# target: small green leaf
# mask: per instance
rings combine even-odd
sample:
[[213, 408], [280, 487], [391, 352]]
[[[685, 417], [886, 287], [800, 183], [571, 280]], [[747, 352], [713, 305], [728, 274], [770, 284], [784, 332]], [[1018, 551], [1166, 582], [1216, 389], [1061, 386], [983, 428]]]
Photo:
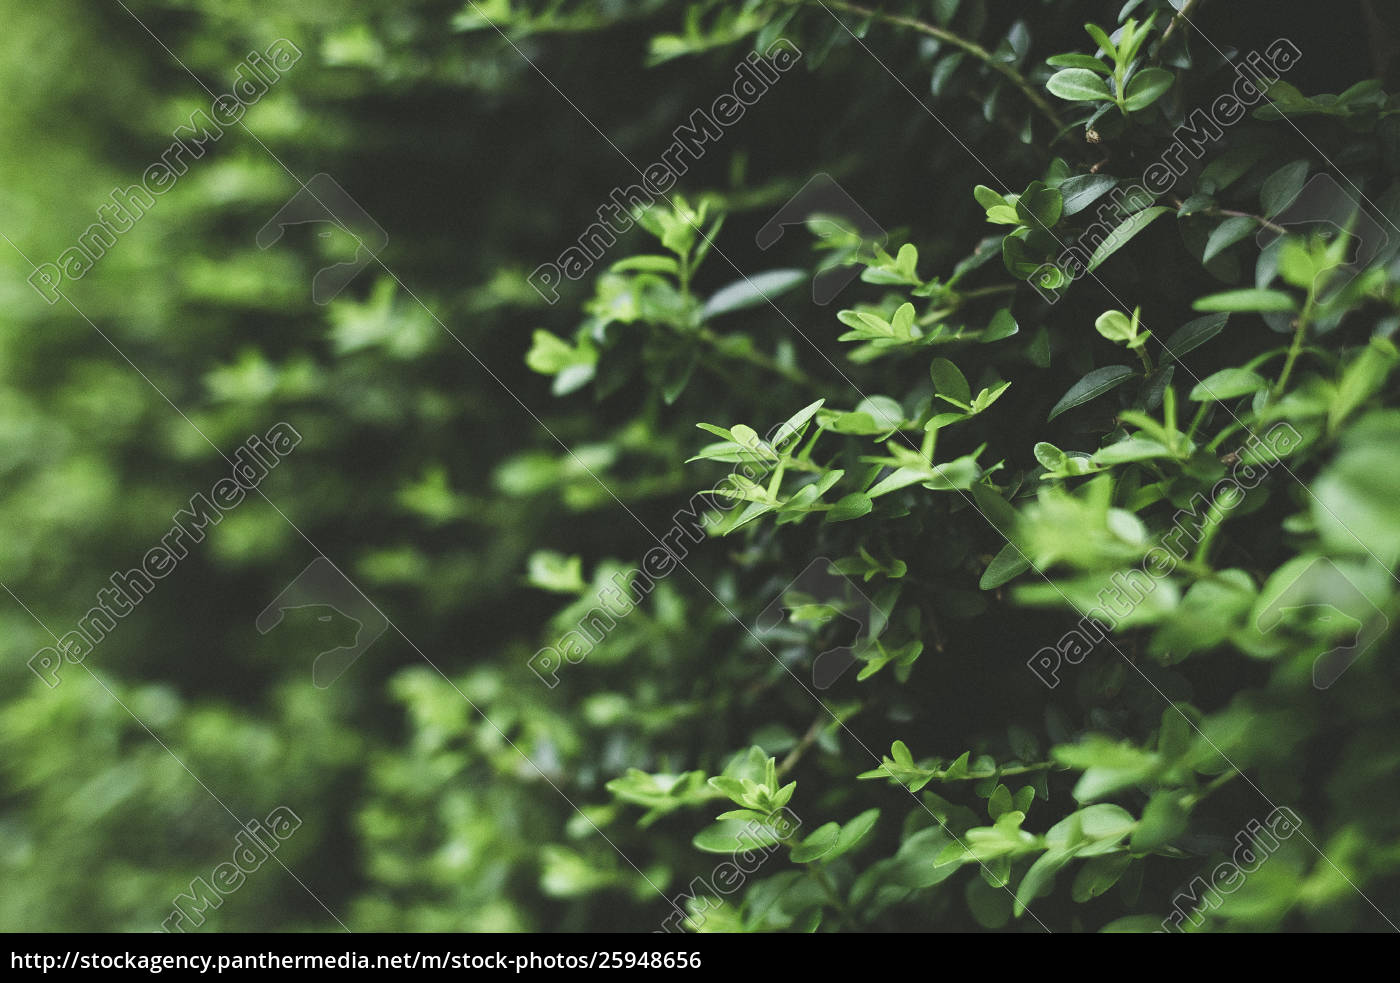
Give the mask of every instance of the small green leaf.
[[1283, 166], [1270, 175], [1263, 183], [1260, 193], [1261, 206], [1265, 217], [1274, 217], [1284, 210], [1297, 196], [1302, 189], [1310, 166], [1308, 160], [1298, 160]]
[[1039, 442], [1033, 447], [1033, 452], [1037, 460], [1049, 471], [1057, 471], [1066, 459], [1066, 453], [1049, 442]]
[[1057, 68], [1080, 68], [1104, 75], [1111, 75], [1112, 69], [1097, 58], [1083, 53], [1066, 53], [1054, 55], [1046, 59], [1047, 64]]
[[1248, 288], [1222, 292], [1206, 296], [1194, 301], [1193, 310], [1208, 312], [1226, 312], [1247, 311], [1270, 312], [1291, 312], [1298, 308], [1293, 296], [1283, 292], [1265, 289]]
[[820, 859], [829, 853], [837, 843], [841, 830], [840, 823], [828, 822], [817, 829], [791, 851], [790, 858], [794, 863], [806, 863]]
[[1181, 794], [1174, 790], [1164, 790], [1154, 794], [1144, 810], [1142, 817], [1130, 840], [1131, 849], [1136, 853], [1146, 853], [1169, 843], [1186, 830], [1188, 814], [1180, 802]]
[[1031, 565], [1021, 550], [1011, 543], [1007, 543], [993, 559], [984, 572], [979, 582], [979, 588], [983, 590], [994, 590], [1029, 569]]
[[1016, 891], [1013, 914], [1019, 918], [1037, 897], [1049, 892], [1056, 874], [1074, 855], [1069, 851], [1051, 849], [1042, 854], [1028, 869]]
[[1220, 223], [1211, 233], [1207, 241], [1202, 257], [1202, 263], [1207, 264], [1224, 250], [1252, 234], [1259, 224], [1251, 217], [1231, 217]]
[[970, 387], [960, 370], [951, 362], [944, 358], [935, 358], [930, 365], [930, 375], [937, 393], [965, 405], [972, 399]]
[[708, 319], [726, 313], [771, 302], [774, 297], [808, 279], [808, 272], [800, 269], [781, 269], [758, 273], [720, 289], [708, 299], [701, 312], [701, 318]]
[[1063, 215], [1071, 215], [1080, 212], [1110, 190], [1118, 183], [1118, 179], [1110, 175], [1102, 174], [1086, 174], [1068, 178], [1057, 187], [1063, 198]]
[[1046, 84], [1046, 88], [1057, 97], [1074, 102], [1103, 101], [1113, 102], [1114, 98], [1105, 81], [1094, 71], [1083, 67], [1062, 69], [1050, 77]]
[[830, 850], [823, 857], [824, 862], [829, 862], [846, 853], [859, 847], [875, 825], [880, 815], [880, 808], [873, 808], [861, 813], [841, 827], [837, 840]]
[[1006, 204], [1004, 197], [993, 189], [984, 185], [976, 185], [973, 191], [974, 197], [984, 209], [990, 209], [997, 206]]
[[1153, 206], [1135, 213], [1127, 218], [1108, 235], [1095, 249], [1085, 272], [1091, 272], [1096, 269], [1114, 253], [1120, 249], [1158, 217], [1173, 210], [1165, 206]]
[[1139, 70], [1127, 84], [1124, 103], [1125, 107], [1132, 112], [1147, 108], [1169, 90], [1176, 78], [1172, 73], [1164, 69], [1153, 67]]
[[1127, 869], [1132, 859], [1128, 853], [1117, 853], [1092, 858], [1080, 870], [1072, 886], [1071, 895], [1074, 901], [1083, 903], [1101, 895], [1117, 883]]
[[1228, 320], [1228, 313], [1221, 312], [1194, 319], [1181, 327], [1164, 342], [1165, 354], [1164, 361], [1172, 361], [1195, 349], [1220, 333]]
[[1040, 227], [1048, 229], [1058, 221], [1062, 213], [1063, 201], [1061, 193], [1039, 181], [1030, 184], [1025, 192], [1017, 200], [1015, 210], [1022, 223], [1033, 228]]
[[1088, 373], [1066, 392], [1050, 411], [1046, 421], [1051, 421], [1061, 414], [1096, 398], [1116, 387], [1135, 375], [1134, 369], [1121, 365], [1111, 365], [1096, 369]]
[[1009, 309], [1002, 308], [994, 315], [980, 340], [985, 343], [997, 341], [1017, 334], [1019, 330], [1019, 325]]
[[743, 819], [722, 819], [693, 837], [692, 844], [702, 852], [731, 855], [743, 851], [772, 846], [780, 842], [777, 831], [772, 825]]
[[860, 493], [853, 493], [845, 496], [835, 503], [833, 507], [827, 512], [826, 521], [831, 522], [845, 521], [861, 517], [870, 513], [873, 508], [873, 503], [867, 495]]
[[1196, 402], [1212, 402], [1232, 399], [1258, 391], [1267, 387], [1268, 383], [1264, 378], [1251, 371], [1239, 368], [1227, 368], [1214, 373], [1197, 384], [1192, 390], [1189, 398]]
[[1099, 316], [1094, 323], [1099, 334], [1108, 340], [1125, 343], [1133, 339], [1135, 332], [1131, 319], [1124, 313], [1120, 311], [1107, 311]]

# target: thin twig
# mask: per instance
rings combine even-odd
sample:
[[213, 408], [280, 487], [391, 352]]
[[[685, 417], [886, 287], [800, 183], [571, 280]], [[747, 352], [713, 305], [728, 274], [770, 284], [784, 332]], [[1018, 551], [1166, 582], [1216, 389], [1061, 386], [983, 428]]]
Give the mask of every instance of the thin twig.
[[815, 4], [831, 9], [839, 10], [891, 24], [901, 26], [952, 45], [971, 55], [1010, 81], [1054, 127], [1057, 134], [1064, 129], [1065, 125], [1048, 101], [1013, 67], [995, 58], [982, 46], [949, 30], [912, 17], [884, 12], [841, 0], [780, 0], [789, 4]]

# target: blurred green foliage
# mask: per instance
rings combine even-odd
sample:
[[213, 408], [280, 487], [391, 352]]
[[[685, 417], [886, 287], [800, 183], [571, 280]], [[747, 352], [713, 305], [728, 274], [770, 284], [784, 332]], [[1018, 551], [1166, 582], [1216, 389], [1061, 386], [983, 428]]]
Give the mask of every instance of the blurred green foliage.
[[[0, 606], [0, 926], [9, 931], [158, 929], [177, 895], [231, 854], [239, 824], [288, 806], [304, 823], [200, 930], [879, 930], [1159, 928], [1197, 876], [1210, 877], [1251, 823], [1298, 816], [1258, 869], [1186, 920], [1212, 929], [1379, 929], [1400, 919], [1395, 563], [1400, 557], [1394, 331], [1400, 324], [1400, 114], [1381, 4], [1330, 12], [1260, 3], [1190, 4], [1191, 24], [1167, 0], [889, 3], [476, 0], [269, 4], [160, 0], [114, 5], [0, 3], [8, 43], [0, 57], [0, 310], [0, 580], [11, 593]], [[189, 500], [229, 471], [221, 456], [282, 420], [304, 439], [85, 659], [49, 686], [27, 662], [85, 615], [112, 574], [137, 566]], [[686, 120], [733, 86], [736, 64], [783, 37], [803, 56], [603, 258], [549, 306], [526, 278], [568, 248]], [[25, 281], [75, 243], [113, 191], [133, 185], [246, 57], [282, 37], [304, 54], [55, 305]], [[334, 560], [394, 625], [329, 689], [312, 685], [311, 662], [333, 642], [314, 616], [259, 633], [255, 618], [320, 552]], [[1263, 105], [1226, 131], [1167, 193], [1116, 199], [1235, 78], [1229, 62], [1284, 37], [1303, 52]], [[315, 271], [353, 255], [354, 242], [294, 227], [270, 250], [256, 233], [313, 173], [330, 173], [389, 234], [381, 253], [326, 307], [311, 302]], [[686, 508], [716, 515], [704, 538], [550, 688], [531, 667], [636, 571]], [[1257, 238], [1316, 174], [1365, 197], [1382, 233], [1354, 270], [1337, 239]], [[761, 250], [757, 230], [816, 173], [831, 174], [889, 234], [883, 243], [816, 221]], [[751, 629], [815, 559], [826, 558], [882, 612], [855, 640], [837, 631], [852, 596], [789, 596], [782, 625]], [[1089, 654], [1054, 647], [1131, 570], [1160, 573], [1147, 599]], [[1267, 477], [1197, 518], [1190, 554], [1162, 575], [1150, 550], [1241, 465]], [[1314, 664], [1365, 624], [1369, 644], [1336, 680], [1315, 686]], [[850, 643], [861, 668], [816, 686], [812, 656]], [[813, 268], [860, 273], [830, 308], [809, 299]], [[762, 853], [734, 890], [715, 890], [716, 856]], [[1063, 270], [1060, 247], [1080, 241], [1093, 272]], [[1111, 200], [1109, 246], [1080, 237]], [[1321, 561], [1335, 574], [1320, 587], [1299, 577]]]

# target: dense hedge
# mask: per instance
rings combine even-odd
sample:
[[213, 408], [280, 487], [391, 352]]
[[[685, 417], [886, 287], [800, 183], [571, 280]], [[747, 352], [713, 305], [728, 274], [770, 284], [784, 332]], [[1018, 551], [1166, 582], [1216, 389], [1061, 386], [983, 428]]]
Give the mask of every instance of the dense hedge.
[[[4, 3], [10, 149], [0, 160], [8, 330], [0, 338], [4, 624], [0, 928], [138, 930], [166, 928], [178, 895], [236, 853], [240, 824], [297, 815], [271, 863], [181, 928], [412, 930], [1393, 930], [1400, 904], [1395, 568], [1399, 553], [1400, 120], [1392, 13], [1381, 4], [1042, 0], [1032, 3], [610, 0], [242, 4], [153, 1], [114, 7]], [[114, 191], [133, 187], [249, 59], [285, 39], [299, 54], [82, 273], [67, 269], [60, 299], [34, 271], [63, 261]], [[146, 597], [94, 639], [90, 616], [111, 576], [143, 566], [197, 494], [216, 501], [235, 449], [281, 425], [298, 436], [251, 492], [193, 537]], [[312, 297], [318, 269], [357, 257], [351, 238], [260, 231], [314, 174], [327, 173], [388, 236], [340, 292]], [[321, 555], [361, 590], [337, 611], [384, 631], [337, 676], [311, 671], [316, 654], [347, 643], [318, 609], [259, 617]]]

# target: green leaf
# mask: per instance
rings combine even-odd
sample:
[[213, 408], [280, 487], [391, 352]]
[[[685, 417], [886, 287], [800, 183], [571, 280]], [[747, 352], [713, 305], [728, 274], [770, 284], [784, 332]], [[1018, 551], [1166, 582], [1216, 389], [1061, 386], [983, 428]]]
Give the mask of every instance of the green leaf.
[[1258, 391], [1267, 387], [1268, 383], [1264, 378], [1251, 371], [1239, 368], [1227, 368], [1212, 374], [1192, 388], [1189, 399], [1196, 402], [1212, 402], [1232, 399]]
[[970, 387], [960, 370], [951, 362], [944, 358], [935, 358], [930, 365], [930, 375], [937, 393], [966, 406], [972, 400]]
[[1003, 307], [994, 315], [985, 331], [979, 340], [985, 343], [989, 343], [1010, 337], [1018, 333], [1019, 325], [1009, 309]]
[[1217, 194], [1226, 189], [1246, 173], [1270, 152], [1270, 147], [1257, 141], [1228, 149], [1204, 168], [1197, 183], [1200, 191], [1209, 194]]
[[1208, 312], [1228, 312], [1247, 311], [1270, 312], [1291, 312], [1298, 308], [1292, 296], [1283, 292], [1265, 289], [1247, 288], [1216, 293], [1196, 300], [1193, 305], [1194, 310]]
[[1107, 33], [1097, 25], [1092, 23], [1088, 23], [1084, 25], [1086, 31], [1106, 54], [1112, 54], [1116, 55], [1116, 49]]
[[1136, 853], [1146, 853], [1166, 845], [1186, 830], [1188, 815], [1180, 801], [1181, 793], [1174, 790], [1163, 790], [1154, 794], [1144, 810], [1143, 815], [1130, 840], [1131, 850]]
[[943, 94], [964, 58], [964, 52], [956, 51], [948, 54], [940, 59], [934, 66], [930, 79], [930, 91], [935, 97]]
[[1175, 75], [1164, 69], [1153, 67], [1143, 69], [1137, 72], [1128, 83], [1126, 88], [1124, 104], [1127, 109], [1133, 112], [1145, 109], [1167, 92], [1175, 81]]
[[835, 503], [833, 507], [827, 512], [826, 521], [831, 522], [845, 521], [861, 517], [870, 513], [873, 508], [873, 503], [867, 495], [860, 493], [853, 493], [845, 496]]
[[1165, 206], [1153, 206], [1142, 210], [1131, 215], [1109, 234], [1096, 248], [1085, 271], [1090, 272], [1096, 269], [1114, 253], [1120, 249], [1158, 217], [1173, 210]]
[[1062, 214], [1063, 200], [1061, 193], [1039, 181], [1030, 184], [1025, 192], [1017, 200], [1015, 210], [1022, 223], [1029, 227], [1049, 229], [1054, 226]]
[[719, 821], [697, 834], [692, 841], [695, 848], [708, 853], [732, 855], [744, 851], [775, 845], [781, 841], [777, 831], [771, 824], [741, 819], [728, 819]]
[[1173, 361], [1210, 340], [1221, 332], [1228, 320], [1228, 313], [1221, 312], [1197, 318], [1184, 325], [1171, 335], [1164, 343], [1165, 352], [1164, 361]]
[[984, 185], [976, 185], [973, 190], [974, 197], [983, 208], [988, 210], [997, 206], [1003, 206], [1007, 204], [1003, 195]]
[[1073, 792], [1075, 798], [1082, 802], [1102, 798], [1119, 790], [1149, 779], [1160, 768], [1161, 760], [1157, 754], [1143, 750], [1128, 742], [1116, 742], [1095, 733], [1078, 744], [1057, 746], [1052, 752], [1056, 761], [1071, 768], [1082, 769], [1083, 773]]
[[875, 825], [880, 815], [880, 808], [873, 808], [861, 813], [842, 826], [837, 840], [830, 850], [823, 857], [824, 862], [829, 862], [859, 847]]
[[771, 302], [772, 298], [807, 280], [809, 272], [799, 269], [780, 269], [758, 273], [722, 288], [712, 295], [702, 308], [701, 317], [706, 320], [722, 314]]
[[1086, 374], [1066, 392], [1051, 410], [1047, 418], [1047, 423], [1065, 412], [1092, 400], [1120, 385], [1136, 374], [1130, 367], [1119, 365], [1111, 365], [1096, 369]]
[[1099, 316], [1095, 322], [1096, 329], [1101, 336], [1110, 341], [1125, 343], [1133, 339], [1136, 333], [1131, 319], [1124, 313], [1120, 311], [1107, 311]]
[[930, 475], [928, 470], [924, 468], [914, 468], [902, 467], [896, 469], [868, 490], [867, 495], [872, 499], [928, 480]]
[[567, 594], [578, 594], [587, 588], [582, 575], [582, 558], [576, 555], [566, 556], [555, 551], [539, 550], [529, 556], [527, 579], [531, 585], [553, 592]]
[[1117, 883], [1133, 860], [1128, 853], [1117, 853], [1092, 858], [1081, 868], [1072, 886], [1071, 895], [1074, 901], [1083, 903], [1101, 895]]
[[1259, 224], [1251, 217], [1231, 217], [1222, 222], [1211, 232], [1202, 256], [1202, 263], [1207, 264], [1224, 250], [1251, 235]]
[[1054, 445], [1047, 442], [1038, 442], [1033, 449], [1034, 457], [1049, 471], [1055, 471], [1059, 469], [1066, 459], [1067, 455], [1060, 449]]
[[1107, 852], [1132, 831], [1136, 824], [1134, 817], [1120, 806], [1108, 802], [1088, 806], [1073, 813], [1050, 828], [1045, 835], [1046, 842], [1053, 846], [1076, 847], [1080, 856], [1100, 855]]
[[1097, 58], [1083, 53], [1066, 53], [1054, 55], [1046, 59], [1047, 64], [1057, 68], [1078, 68], [1104, 75], [1111, 75], [1112, 69]]
[[1333, 430], [1355, 410], [1379, 391], [1400, 357], [1394, 344], [1385, 338], [1373, 337], [1368, 345], [1347, 367], [1338, 386], [1335, 399], [1328, 413], [1328, 429]]
[[1073, 215], [1083, 210], [1118, 184], [1118, 179], [1110, 175], [1102, 174], [1086, 174], [1068, 178], [1057, 187], [1063, 198], [1063, 215]]
[[636, 255], [620, 260], [609, 267], [610, 272], [659, 272], [675, 275], [679, 273], [679, 264], [675, 257], [662, 255]]
[[1102, 101], [1113, 102], [1114, 98], [1103, 78], [1090, 69], [1082, 68], [1065, 68], [1052, 75], [1046, 83], [1046, 88], [1057, 97], [1073, 102]]
[[1017, 889], [1013, 909], [1014, 916], [1019, 918], [1036, 898], [1049, 893], [1057, 873], [1074, 856], [1071, 851], [1051, 849], [1042, 854], [1027, 871]]
[[1263, 183], [1260, 193], [1261, 206], [1265, 217], [1272, 218], [1284, 210], [1297, 196], [1304, 186], [1310, 166], [1308, 160], [1298, 160], [1283, 166], [1270, 175]]
[[994, 590], [1029, 569], [1031, 565], [1021, 550], [1011, 543], [1007, 543], [993, 559], [984, 572], [979, 582], [979, 588], [983, 590]]
[[915, 763], [912, 754], [906, 744], [901, 740], [896, 740], [892, 742], [891, 751], [891, 759], [900, 765], [907, 767], [913, 767]]
[[1112, 465], [1144, 460], [1171, 458], [1175, 456], [1169, 448], [1156, 441], [1139, 437], [1135, 437], [1117, 442], [1099, 450], [1093, 456], [1093, 461], [1102, 465]]
[[828, 822], [817, 829], [791, 851], [790, 858], [794, 863], [806, 863], [823, 858], [836, 846], [841, 830], [840, 823]]
[[984, 411], [997, 401], [1007, 390], [1011, 384], [1008, 380], [994, 386], [981, 390], [971, 402], [972, 413], [980, 413]]
[[[806, 405], [781, 424], [773, 434], [772, 447], [781, 448], [798, 434], [801, 429], [817, 412], [825, 403], [824, 397]], [[746, 435], [751, 436], [752, 440], [748, 445], [758, 441], [758, 434], [745, 426]], [[731, 431], [736, 441], [740, 440], [740, 428], [736, 427]]]
[[987, 209], [987, 220], [995, 224], [1017, 225], [1022, 224], [1022, 219], [1013, 205], [996, 205]]

